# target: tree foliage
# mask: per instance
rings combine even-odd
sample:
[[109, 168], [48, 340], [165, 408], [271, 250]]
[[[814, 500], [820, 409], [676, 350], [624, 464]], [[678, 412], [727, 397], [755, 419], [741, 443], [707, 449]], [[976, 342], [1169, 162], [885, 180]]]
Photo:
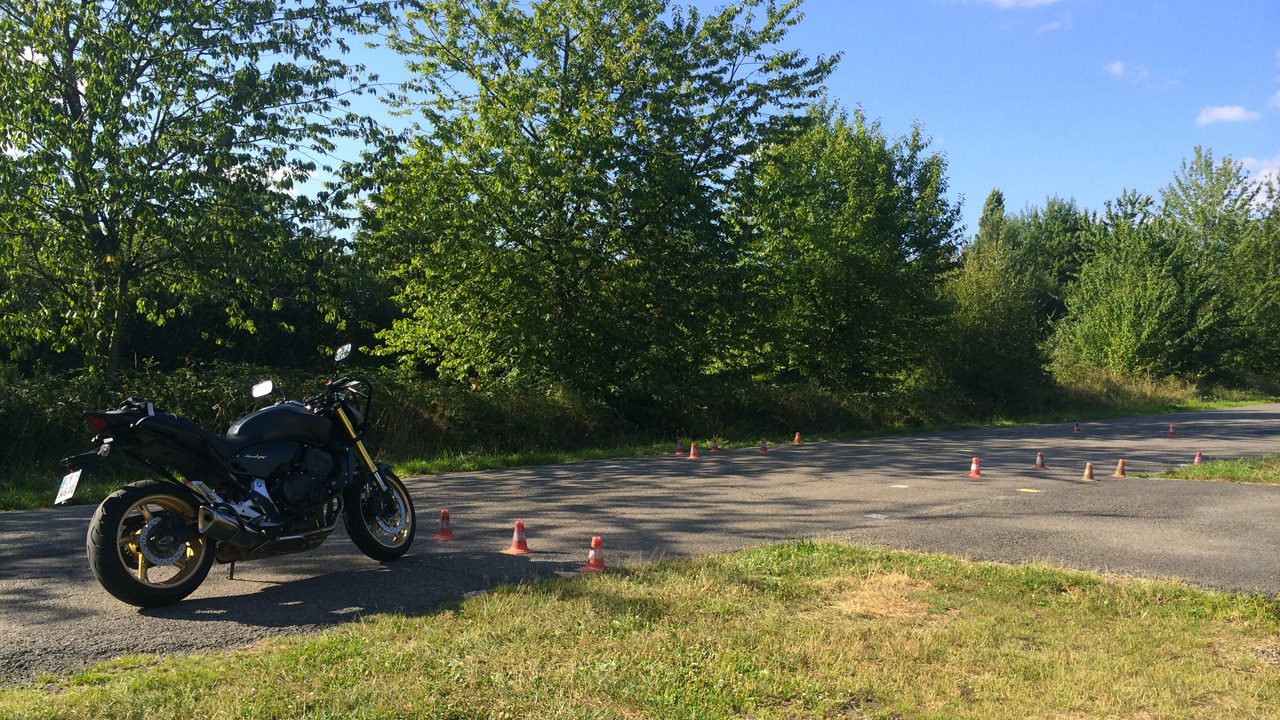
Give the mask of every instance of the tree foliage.
[[776, 48], [799, 17], [795, 2], [779, 5], [751, 0], [706, 15], [659, 0], [543, 0], [524, 6], [507, 0], [444, 0], [422, 3], [392, 44], [412, 59], [417, 78], [401, 101], [420, 110], [427, 123], [406, 157], [382, 174], [360, 241], [366, 251], [394, 258], [405, 317], [383, 335], [387, 349], [410, 361], [427, 361], [447, 375], [479, 382], [525, 378], [561, 382], [593, 392], [626, 392], [671, 386], [703, 370], [732, 316], [735, 289], [725, 270], [736, 265], [737, 250], [723, 231], [722, 211], [734, 175], [748, 166], [759, 149], [791, 135], [803, 119], [794, 112], [811, 102], [835, 62]]
[[980, 251], [989, 245], [998, 245], [1016, 248], [1022, 243], [1018, 231], [1018, 225], [1006, 211], [1004, 193], [998, 188], [993, 188], [984, 202], [983, 211], [980, 217], [978, 230], [975, 235], [973, 245]]
[[1062, 367], [1101, 367], [1123, 374], [1184, 375], [1199, 377], [1219, 368], [1230, 343], [1230, 318], [1221, 289], [1200, 265], [1196, 246], [1189, 238], [1186, 228], [1161, 212], [1151, 197], [1128, 191], [1116, 201], [1107, 203], [1094, 237], [1095, 254], [1083, 267], [1079, 280], [1067, 293], [1068, 313], [1057, 326], [1054, 339], [1056, 359]]
[[1046, 198], [1045, 206], [1029, 208], [1017, 216], [1018, 233], [1022, 241], [1022, 256], [1041, 280], [1042, 318], [1047, 319], [1059, 317], [1065, 309], [1064, 300], [1066, 289], [1079, 278], [1080, 269], [1091, 253], [1089, 239], [1093, 230], [1093, 220], [1089, 213], [1079, 208], [1073, 199], [1065, 200], [1059, 197]]
[[825, 387], [849, 391], [881, 390], [922, 363], [945, 313], [936, 286], [958, 245], [958, 207], [946, 199], [945, 159], [930, 150], [919, 126], [901, 138], [891, 139], [859, 110], [850, 114], [826, 104], [813, 108], [811, 126], [801, 138], [765, 149], [735, 209], [734, 218], [745, 239], [744, 271], [752, 278], [754, 332], [741, 342], [769, 376], [793, 370]]
[[344, 48], [339, 36], [365, 31], [387, 11], [382, 4], [278, 1], [110, 0], [102, 3], [4, 0], [0, 2], [0, 254], [0, 332], [12, 349], [43, 347], [81, 353], [88, 367], [116, 368], [127, 331], [136, 318], [160, 325], [192, 306], [216, 302], [241, 328], [253, 329], [243, 307], [280, 302], [283, 289], [297, 290], [307, 270], [316, 271], [331, 245], [305, 224], [325, 207], [288, 193], [293, 183], [313, 172], [335, 135], [355, 133], [358, 121], [346, 112], [346, 93], [364, 81], [333, 52]]
[[949, 273], [944, 286], [944, 294], [950, 305], [945, 324], [944, 358], [940, 365], [955, 388], [964, 392], [970, 400], [981, 406], [1003, 408], [1025, 406], [1033, 394], [1047, 385], [1046, 362], [1041, 346], [1045, 334], [1037, 316], [1040, 308], [1036, 274], [1030, 271], [1021, 248], [995, 241], [988, 235], [988, 242], [966, 248], [961, 266]]
[[1185, 238], [1201, 257], [1200, 264], [1206, 270], [1223, 267], [1237, 245], [1252, 231], [1252, 217], [1261, 186], [1251, 182], [1242, 164], [1228, 156], [1220, 162], [1214, 162], [1212, 151], [1196, 146], [1192, 161], [1183, 160], [1172, 183], [1161, 191], [1163, 212], [1181, 228]]

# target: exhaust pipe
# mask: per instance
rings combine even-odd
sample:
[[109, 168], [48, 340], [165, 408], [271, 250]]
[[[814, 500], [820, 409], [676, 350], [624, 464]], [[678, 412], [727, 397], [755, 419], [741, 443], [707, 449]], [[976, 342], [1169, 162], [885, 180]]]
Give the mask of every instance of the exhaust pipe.
[[200, 535], [241, 548], [253, 549], [262, 545], [267, 540], [257, 534], [246, 529], [241, 523], [239, 517], [233, 512], [219, 507], [201, 506], [198, 511], [197, 526]]

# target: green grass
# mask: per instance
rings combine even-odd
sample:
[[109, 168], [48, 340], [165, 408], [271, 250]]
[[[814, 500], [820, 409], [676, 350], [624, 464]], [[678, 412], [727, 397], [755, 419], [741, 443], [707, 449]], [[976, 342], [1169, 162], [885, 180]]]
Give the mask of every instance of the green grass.
[[269, 640], [247, 650], [176, 658], [129, 656], [79, 674], [0, 691], [0, 717], [31, 718], [701, 718], [1255, 718], [1280, 716], [1280, 605], [1262, 597], [1203, 592], [1175, 583], [1120, 579], [1045, 567], [971, 563], [954, 558], [802, 542], [758, 548], [733, 555], [663, 563], [592, 576], [507, 586], [424, 616], [380, 615], [313, 636]]
[[1231, 482], [1270, 484], [1280, 484], [1280, 454], [1269, 454], [1264, 456], [1229, 460], [1215, 460], [1196, 465], [1188, 465], [1170, 470], [1154, 477]]

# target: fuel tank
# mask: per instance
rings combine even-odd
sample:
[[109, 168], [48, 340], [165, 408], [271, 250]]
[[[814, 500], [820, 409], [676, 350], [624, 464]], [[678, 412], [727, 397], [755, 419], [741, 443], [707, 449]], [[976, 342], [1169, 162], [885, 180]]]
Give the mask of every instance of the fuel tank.
[[304, 406], [294, 403], [281, 403], [257, 411], [242, 418], [230, 427], [227, 433], [227, 437], [266, 439], [286, 439], [297, 440], [316, 445], [323, 444], [330, 432], [331, 422], [327, 419], [308, 410]]
[[234, 472], [244, 475], [266, 478], [293, 465], [298, 458], [303, 446], [300, 442], [286, 440], [276, 440], [254, 444], [227, 459], [227, 466]]

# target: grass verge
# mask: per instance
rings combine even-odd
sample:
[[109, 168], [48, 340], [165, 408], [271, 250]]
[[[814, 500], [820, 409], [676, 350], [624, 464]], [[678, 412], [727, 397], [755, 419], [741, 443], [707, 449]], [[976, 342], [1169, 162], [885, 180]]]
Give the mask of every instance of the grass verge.
[[1280, 454], [1269, 454], [1258, 457], [1211, 461], [1196, 465], [1187, 465], [1170, 470], [1153, 477], [1264, 484], [1280, 484]]
[[1119, 579], [1042, 567], [971, 563], [953, 558], [804, 542], [756, 548], [734, 555], [668, 562], [610, 574], [508, 586], [424, 616], [381, 615], [315, 636], [266, 641], [246, 651], [180, 658], [130, 657], [107, 663], [79, 676], [0, 691], [0, 716], [31, 718], [217, 717], [222, 718], [888, 718], [1275, 717], [1280, 714], [1280, 605], [1261, 597], [1202, 592], [1180, 584]]

